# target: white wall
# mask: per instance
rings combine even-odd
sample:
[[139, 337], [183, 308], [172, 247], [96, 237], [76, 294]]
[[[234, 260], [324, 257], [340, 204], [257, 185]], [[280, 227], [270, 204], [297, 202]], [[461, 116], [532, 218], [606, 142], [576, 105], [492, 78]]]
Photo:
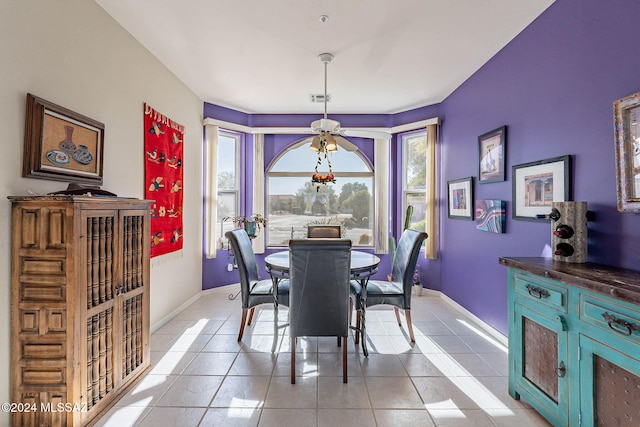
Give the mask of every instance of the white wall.
[[[160, 112], [185, 126], [184, 187], [184, 256], [151, 268], [151, 324], [156, 323], [200, 292], [201, 286], [202, 101], [172, 74], [92, 0], [0, 0], [0, 186], [0, 402], [9, 402], [10, 278], [10, 204], [6, 197], [10, 195], [24, 195], [31, 191], [41, 194], [66, 188], [67, 183], [21, 177], [26, 96], [27, 92], [105, 123], [104, 173], [104, 188], [123, 196], [140, 198], [144, 196], [143, 157], [143, 103], [146, 102]], [[9, 425], [8, 414], [0, 413], [0, 425]]]

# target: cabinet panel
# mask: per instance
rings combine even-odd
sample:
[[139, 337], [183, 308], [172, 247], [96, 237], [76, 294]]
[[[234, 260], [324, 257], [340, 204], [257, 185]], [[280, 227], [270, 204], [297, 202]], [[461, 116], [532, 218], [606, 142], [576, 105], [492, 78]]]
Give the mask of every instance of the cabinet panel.
[[637, 427], [640, 422], [640, 378], [638, 374], [640, 369], [640, 360], [633, 358], [589, 337], [581, 336], [580, 343], [582, 356], [580, 362], [581, 396], [583, 411], [583, 425]]
[[564, 323], [558, 317], [550, 318], [519, 304], [515, 304], [514, 311], [515, 328], [510, 333], [510, 339], [514, 339], [519, 344], [516, 348], [515, 355], [511, 352], [510, 356], [513, 360], [514, 372], [510, 378], [511, 388], [519, 394], [524, 395], [527, 401], [534, 401], [539, 409], [547, 418], [555, 420], [561, 425], [566, 424], [568, 417], [568, 386], [566, 373], [567, 353], [567, 334]]

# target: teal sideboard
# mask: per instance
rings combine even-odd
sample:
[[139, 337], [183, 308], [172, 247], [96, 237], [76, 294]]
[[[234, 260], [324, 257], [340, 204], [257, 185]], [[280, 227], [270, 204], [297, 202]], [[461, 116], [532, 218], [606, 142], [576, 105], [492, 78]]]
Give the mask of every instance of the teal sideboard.
[[549, 258], [502, 258], [498, 261], [508, 268], [509, 392], [513, 398], [527, 401], [555, 426], [640, 426], [640, 272], [590, 263], [579, 264], [554, 261]]

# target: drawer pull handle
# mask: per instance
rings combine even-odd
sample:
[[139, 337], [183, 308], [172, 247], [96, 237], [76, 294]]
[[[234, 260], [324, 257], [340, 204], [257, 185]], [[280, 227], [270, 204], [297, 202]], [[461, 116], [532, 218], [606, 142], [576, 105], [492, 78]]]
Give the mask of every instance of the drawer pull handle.
[[542, 297], [548, 298], [550, 295], [547, 291], [541, 288], [535, 287], [531, 285], [527, 285], [526, 288], [528, 291], [529, 295], [538, 299], [542, 299]]
[[560, 367], [556, 368], [556, 375], [560, 378], [561, 378], [565, 377], [566, 373], [566, 368], [564, 362], [561, 361], [559, 366]]
[[625, 336], [630, 336], [635, 331], [640, 332], [640, 327], [637, 325], [615, 317], [607, 312], [602, 313], [602, 317], [607, 321], [609, 327], [614, 331]]

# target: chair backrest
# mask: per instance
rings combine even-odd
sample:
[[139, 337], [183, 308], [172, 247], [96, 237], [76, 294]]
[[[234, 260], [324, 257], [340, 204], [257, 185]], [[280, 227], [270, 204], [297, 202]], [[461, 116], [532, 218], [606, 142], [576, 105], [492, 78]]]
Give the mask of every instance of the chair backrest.
[[302, 336], [347, 336], [349, 329], [349, 283], [350, 277], [351, 241], [347, 239], [302, 239], [289, 241], [290, 268], [289, 319], [290, 328], [289, 333], [291, 337]]
[[225, 236], [229, 239], [239, 271], [243, 308], [248, 307], [249, 295], [249, 291], [254, 284], [259, 281], [258, 269], [250, 238], [244, 229], [238, 228], [225, 233]]
[[341, 238], [341, 225], [317, 224], [312, 225], [307, 225], [307, 238]]
[[402, 283], [405, 295], [405, 298], [410, 298], [411, 292], [411, 287], [413, 283], [413, 276], [416, 266], [419, 253], [423, 242], [427, 237], [427, 233], [410, 229], [406, 229], [403, 233], [398, 243], [392, 266], [391, 281]]

